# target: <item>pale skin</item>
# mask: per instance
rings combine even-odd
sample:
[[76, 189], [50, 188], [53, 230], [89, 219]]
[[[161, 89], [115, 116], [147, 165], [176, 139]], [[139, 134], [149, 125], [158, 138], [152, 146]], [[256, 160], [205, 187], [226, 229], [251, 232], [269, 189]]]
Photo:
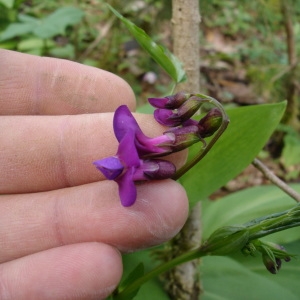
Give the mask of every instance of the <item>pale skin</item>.
[[[0, 299], [104, 299], [116, 288], [122, 275], [121, 253], [134, 251], [161, 243], [173, 237], [183, 226], [188, 214], [188, 203], [185, 191], [179, 184], [171, 180], [154, 181], [139, 185], [137, 201], [132, 207], [124, 208], [119, 201], [117, 185], [114, 181], [107, 181], [93, 165], [93, 161], [116, 153], [118, 143], [114, 137], [112, 125], [113, 112], [119, 105], [126, 104], [133, 112], [135, 108], [135, 99], [131, 88], [119, 77], [106, 71], [59, 59], [38, 57], [0, 49], [0, 233]], [[151, 137], [160, 134], [165, 130], [149, 115], [134, 114], [143, 131]], [[168, 158], [180, 167], [186, 158], [185, 154], [180, 153]]]

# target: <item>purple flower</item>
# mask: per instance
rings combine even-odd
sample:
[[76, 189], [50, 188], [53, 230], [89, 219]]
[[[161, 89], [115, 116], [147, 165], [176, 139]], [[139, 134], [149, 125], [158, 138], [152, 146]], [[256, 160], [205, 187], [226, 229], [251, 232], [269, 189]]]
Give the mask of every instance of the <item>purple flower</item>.
[[[180, 125], [187, 121], [195, 114], [202, 104], [201, 100], [198, 96], [189, 95], [190, 97], [183, 102], [179, 107], [175, 106], [178, 109], [172, 110], [174, 108], [169, 109], [167, 104], [163, 105], [164, 101], [160, 102], [164, 108], [157, 108], [154, 113], [155, 118], [160, 124], [171, 127], [179, 126]], [[156, 101], [150, 100], [149, 101], [153, 106], [158, 107], [157, 103], [158, 99], [154, 98]]]
[[180, 92], [176, 94], [175, 95], [167, 96], [163, 98], [148, 98], [149, 103], [153, 106], [157, 108], [171, 109], [175, 109], [180, 107], [191, 95], [184, 92]]
[[117, 109], [115, 113], [113, 122], [114, 132], [117, 139], [120, 142], [129, 131], [130, 135], [134, 136], [134, 143], [139, 156], [143, 158], [147, 157], [151, 157], [165, 155], [170, 153], [173, 151], [169, 145], [173, 143], [172, 136], [163, 135], [155, 138], [146, 137], [140, 128], [138, 124], [126, 105], [122, 105]]
[[169, 127], [173, 127], [178, 126], [182, 124], [182, 121], [180, 117], [177, 113], [173, 113], [173, 111], [168, 109], [156, 109], [154, 112], [154, 117], [158, 123]]
[[171, 128], [163, 134], [167, 134], [169, 135], [173, 134], [175, 139], [172, 146], [173, 152], [177, 152], [187, 148], [195, 143], [202, 141], [205, 146], [205, 142], [199, 132], [199, 128], [196, 124], [195, 126], [194, 124], [182, 127]]
[[171, 151], [168, 146], [167, 148], [157, 146], [157, 144], [167, 142], [169, 143], [173, 136], [169, 137], [168, 135], [152, 139], [145, 136], [142, 132], [136, 121], [126, 106], [120, 106], [115, 112], [113, 125], [115, 134], [119, 143], [117, 154], [114, 156], [95, 161], [94, 164], [98, 170], [102, 172], [107, 179], [113, 180], [118, 184], [119, 190], [119, 195], [123, 206], [131, 206], [135, 202], [137, 195], [135, 184], [136, 181], [144, 181], [154, 179], [164, 179], [172, 177], [176, 171], [175, 166], [170, 162], [159, 159], [144, 159], [144, 156], [151, 156], [151, 151], [154, 151], [154, 155]]

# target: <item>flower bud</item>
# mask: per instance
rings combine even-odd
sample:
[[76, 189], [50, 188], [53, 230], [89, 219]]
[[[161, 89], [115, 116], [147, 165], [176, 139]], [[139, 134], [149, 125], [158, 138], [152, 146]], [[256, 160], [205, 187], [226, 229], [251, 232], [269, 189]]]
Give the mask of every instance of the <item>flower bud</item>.
[[199, 134], [198, 130], [198, 126], [194, 125], [189, 126], [181, 127], [171, 129], [165, 132], [164, 131], [164, 135], [170, 136], [170, 140], [172, 140], [171, 137], [175, 137], [172, 139], [174, 140], [170, 146], [173, 152], [181, 151], [182, 150], [192, 145], [197, 142], [201, 141], [202, 139]]
[[255, 240], [254, 239], [253, 244], [255, 244], [257, 250], [262, 253], [262, 258], [263, 262], [267, 269], [267, 270], [273, 274], [277, 274], [280, 268], [282, 263], [282, 259], [286, 261], [286, 262], [290, 261], [290, 260], [293, 255], [287, 253], [284, 247], [280, 245], [273, 243], [260, 240]]
[[275, 260], [274, 260], [267, 254], [263, 254], [262, 256], [263, 262], [266, 268], [269, 272], [273, 274], [277, 274], [281, 267], [282, 261], [281, 263], [281, 259], [275, 257]]
[[206, 115], [206, 116], [201, 119], [198, 124], [199, 128], [199, 132], [202, 138], [208, 137], [214, 134], [217, 129], [221, 126], [222, 120], [222, 116], [221, 111], [217, 108], [212, 108]]
[[157, 108], [170, 109], [175, 109], [181, 106], [190, 96], [191, 95], [183, 92], [180, 92], [174, 95], [167, 96], [163, 98], [148, 98], [149, 103], [153, 106]]
[[282, 259], [288, 262], [291, 260], [291, 256], [293, 256], [293, 255], [288, 253], [285, 248], [281, 245], [270, 242], [265, 242], [265, 241], [261, 244], [265, 247], [263, 248], [268, 248], [274, 255], [276, 257], [280, 259]]
[[250, 242], [246, 244], [245, 247], [242, 248], [241, 251], [244, 255], [249, 255], [254, 256], [254, 254], [257, 250], [255, 246], [252, 242]]
[[247, 244], [249, 237], [249, 232], [242, 226], [224, 226], [224, 227], [217, 229], [209, 238], [203, 245], [202, 248], [207, 254], [214, 255], [224, 255], [240, 250]]
[[176, 168], [174, 164], [168, 161], [160, 159], [150, 159], [148, 160], [141, 160], [141, 166], [135, 170], [135, 172], [133, 178], [134, 181], [153, 180], [158, 180], [170, 178], [176, 173]]
[[159, 108], [155, 110], [154, 115], [155, 119], [161, 124], [166, 126], [173, 127], [181, 125], [188, 121], [197, 111], [200, 107], [202, 103], [198, 97], [194, 96], [192, 96], [186, 101], [174, 112], [172, 110]]
[[180, 118], [182, 122], [186, 121], [192, 117], [199, 109], [202, 104], [200, 97], [192, 96], [178, 108], [177, 113]]
[[172, 110], [164, 109], [156, 109], [154, 112], [154, 117], [158, 123], [170, 127], [175, 127], [181, 125], [182, 122], [180, 117], [179, 117], [177, 113], [173, 113]]

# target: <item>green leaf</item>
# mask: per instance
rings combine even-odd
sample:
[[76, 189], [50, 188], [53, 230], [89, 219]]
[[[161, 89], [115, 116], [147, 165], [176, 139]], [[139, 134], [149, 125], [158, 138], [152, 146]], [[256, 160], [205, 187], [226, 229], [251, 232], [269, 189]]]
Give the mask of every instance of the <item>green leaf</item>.
[[54, 47], [48, 51], [50, 55], [59, 58], [74, 59], [75, 57], [75, 50], [74, 45], [70, 44], [67, 44], [62, 47]]
[[39, 49], [44, 47], [44, 40], [43, 40], [39, 38], [27, 38], [29, 39], [24, 39], [18, 43], [18, 51], [25, 52], [29, 50], [35, 49]]
[[28, 15], [23, 14], [19, 14], [18, 17], [18, 21], [22, 22], [23, 23], [30, 23], [36, 25], [39, 23], [39, 19], [36, 18]]
[[[138, 265], [129, 273], [120, 286], [120, 288], [121, 290], [123, 286], [125, 287], [140, 277], [144, 275], [144, 264], [142, 263], [138, 263]], [[127, 295], [127, 299], [129, 300], [134, 298], [138, 292], [140, 287], [139, 287], [129, 295]]]
[[[225, 132], [205, 157], [182, 177], [180, 181], [186, 189], [191, 203], [192, 204], [205, 198], [239, 174], [243, 169], [247, 167], [263, 147], [278, 124], [283, 114], [286, 105], [285, 101], [280, 103], [259, 105], [237, 108], [228, 110], [228, 114], [230, 118], [230, 123]], [[191, 157], [198, 150], [201, 145], [195, 144], [191, 150]]]
[[32, 32], [36, 26], [36, 24], [32, 23], [12, 23], [1, 33], [0, 37], [0, 41], [4, 41], [15, 37], [24, 35]]
[[[241, 225], [253, 219], [267, 215], [287, 210], [295, 206], [295, 201], [277, 187], [272, 185], [270, 186], [261, 186], [249, 188], [245, 190], [234, 193], [215, 201], [205, 200], [202, 202], [203, 210], [202, 223], [203, 221], [203, 238], [206, 239], [217, 229], [223, 226], [234, 225]], [[264, 239], [279, 243], [286, 243], [299, 239], [299, 228], [297, 227], [265, 237]], [[300, 184], [290, 186], [297, 191], [300, 192]]]
[[74, 25], [80, 22], [84, 14], [83, 10], [73, 7], [63, 7], [58, 9], [53, 13], [43, 19], [39, 19], [26, 15], [19, 14], [20, 23], [15, 23], [11, 24], [4, 30], [0, 36], [0, 41], [2, 41], [27, 34], [32, 33], [36, 36], [42, 39], [48, 39], [60, 34], [64, 35], [66, 30], [67, 26]]
[[[235, 300], [246, 299], [244, 300], [265, 299], [280, 300], [284, 299], [295, 300], [299, 299], [299, 268], [297, 268], [297, 273], [292, 273], [295, 277], [293, 282], [297, 281], [296, 292], [290, 289], [289, 285], [284, 285], [276, 282], [273, 278], [276, 277], [280, 283], [280, 272], [275, 276], [271, 274], [269, 275], [266, 270], [260, 274], [253, 271], [231, 258], [227, 257], [213, 257], [209, 256], [201, 258], [202, 262], [200, 269], [202, 275], [201, 277], [204, 291], [201, 295], [201, 300]], [[285, 263], [283, 269], [288, 265]], [[261, 260], [260, 265], [264, 266]], [[249, 260], [253, 259], [251, 256]]]
[[0, 4], [2, 4], [6, 7], [10, 9], [11, 8], [13, 7], [15, 1], [13, 0], [0, 0]]
[[[135, 266], [142, 261], [144, 265], [145, 272], [148, 272], [154, 268], [157, 263], [153, 259], [151, 256], [151, 250], [143, 250], [134, 253], [123, 255], [123, 261], [124, 271], [123, 278], [127, 278], [128, 274], [132, 273], [134, 268], [131, 266]], [[170, 300], [163, 288], [162, 284], [158, 278], [148, 281], [142, 285], [137, 294], [134, 298], [136, 300], [150, 300], [154, 299], [165, 300]]]
[[284, 138], [284, 146], [282, 154], [283, 161], [285, 165], [285, 166], [289, 167], [293, 165], [300, 164], [300, 140], [299, 136], [295, 135], [287, 134]]
[[179, 60], [171, 53], [166, 49], [160, 45], [156, 44], [145, 32], [145, 31], [140, 28], [130, 21], [124, 17], [112, 7], [107, 4], [111, 11], [121, 20], [143, 49], [148, 52], [149, 55], [166, 71], [173, 80], [177, 83], [184, 81], [186, 77], [185, 73]]
[[129, 273], [122, 283], [122, 285], [126, 286], [127, 285], [131, 283], [137, 279], [141, 276], [143, 276], [145, 272], [144, 271], [144, 264], [142, 263], [138, 263], [136, 267]]
[[34, 34], [39, 37], [44, 39], [51, 38], [59, 34], [64, 35], [66, 30], [67, 26], [74, 25], [80, 22], [84, 14], [83, 10], [73, 7], [63, 7], [58, 9], [53, 13], [41, 20], [39, 26], [34, 29]]

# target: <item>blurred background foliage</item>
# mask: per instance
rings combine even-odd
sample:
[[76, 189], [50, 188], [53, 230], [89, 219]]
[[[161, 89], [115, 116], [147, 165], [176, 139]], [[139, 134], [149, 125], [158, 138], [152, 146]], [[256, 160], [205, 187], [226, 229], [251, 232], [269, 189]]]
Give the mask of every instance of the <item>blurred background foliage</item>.
[[[199, 58], [201, 62], [201, 92], [216, 98], [226, 105], [233, 106], [278, 102], [287, 99], [291, 104], [282, 125], [278, 130], [276, 136], [270, 143], [268, 150], [274, 158], [279, 158], [281, 165], [287, 172], [289, 179], [298, 179], [300, 170], [299, 103], [300, 86], [299, 77], [300, 29], [300, 0], [257, 0], [253, 1], [239, 0], [200, 0], [201, 21]], [[171, 80], [164, 72], [138, 45], [124, 26], [109, 10], [104, 1], [100, 0], [81, 1], [77, 0], [0, 0], [0, 48], [10, 49], [33, 54], [63, 58], [108, 70], [124, 78], [133, 88], [139, 105], [143, 104], [148, 97], [165, 95], [169, 91]], [[125, 2], [120, 0], [107, 1], [127, 18], [146, 31], [154, 40], [172, 50], [171, 0], [130, 0]]]

